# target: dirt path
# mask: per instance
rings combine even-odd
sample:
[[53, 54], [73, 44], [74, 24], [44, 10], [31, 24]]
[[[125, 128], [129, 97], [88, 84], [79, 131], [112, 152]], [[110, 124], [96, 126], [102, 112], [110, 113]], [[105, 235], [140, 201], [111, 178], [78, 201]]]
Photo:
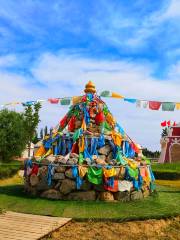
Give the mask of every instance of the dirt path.
[[69, 239], [78, 240], [120, 240], [174, 240], [180, 240], [180, 217], [176, 217], [176, 218], [164, 220], [165, 219], [159, 220], [155, 220], [137, 221], [121, 223], [103, 222], [82, 222], [84, 223], [76, 222], [72, 222], [59, 229], [57, 232], [52, 233], [51, 237], [45, 238], [43, 240], [47, 239], [58, 240], [65, 240]]

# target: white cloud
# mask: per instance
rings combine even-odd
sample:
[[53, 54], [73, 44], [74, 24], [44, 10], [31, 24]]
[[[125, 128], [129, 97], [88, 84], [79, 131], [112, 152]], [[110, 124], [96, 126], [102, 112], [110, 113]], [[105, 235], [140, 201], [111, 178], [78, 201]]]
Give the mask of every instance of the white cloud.
[[169, 3], [168, 7], [167, 8], [164, 13], [163, 13], [161, 17], [162, 19], [166, 19], [180, 17], [180, 1], [178, 0], [171, 0]]
[[15, 55], [8, 55], [4, 56], [0, 56], [0, 67], [8, 67], [13, 66], [17, 64], [17, 59]]

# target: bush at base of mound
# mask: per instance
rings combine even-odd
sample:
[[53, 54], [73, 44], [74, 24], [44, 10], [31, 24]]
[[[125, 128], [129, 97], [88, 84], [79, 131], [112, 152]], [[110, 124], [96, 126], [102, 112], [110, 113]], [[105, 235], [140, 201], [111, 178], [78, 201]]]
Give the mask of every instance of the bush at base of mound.
[[14, 176], [21, 168], [22, 167], [22, 163], [18, 161], [12, 161], [8, 163], [0, 163], [0, 179], [8, 178]]
[[162, 171], [164, 172], [158, 171], [154, 171], [154, 175], [156, 179], [169, 180], [179, 180], [180, 178], [180, 173], [176, 172], [168, 172], [168, 171], [166, 172]]

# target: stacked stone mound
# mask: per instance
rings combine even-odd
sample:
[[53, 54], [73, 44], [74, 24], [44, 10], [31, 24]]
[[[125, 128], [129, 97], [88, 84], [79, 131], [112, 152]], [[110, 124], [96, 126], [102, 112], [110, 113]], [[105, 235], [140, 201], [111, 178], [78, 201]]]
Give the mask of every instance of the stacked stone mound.
[[73, 103], [69, 111], [61, 121], [56, 129], [54, 129], [52, 134], [45, 137], [35, 155], [34, 161], [28, 159], [25, 163], [25, 187], [26, 191], [34, 195], [38, 195], [45, 198], [65, 200], [110, 200], [127, 201], [141, 199], [147, 196], [154, 191], [154, 178], [151, 167], [147, 161], [138, 157], [139, 151], [138, 147], [127, 135], [116, 121], [110, 112], [107, 106], [96, 93], [95, 86], [90, 82], [86, 85], [84, 97], [73, 97]]

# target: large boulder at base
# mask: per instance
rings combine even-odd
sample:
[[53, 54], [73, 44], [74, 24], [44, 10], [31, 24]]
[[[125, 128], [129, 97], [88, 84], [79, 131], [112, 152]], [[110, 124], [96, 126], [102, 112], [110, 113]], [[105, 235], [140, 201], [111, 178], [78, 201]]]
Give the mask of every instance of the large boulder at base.
[[105, 145], [105, 146], [99, 149], [98, 152], [99, 154], [106, 155], [106, 156], [110, 153], [111, 149], [110, 145]]
[[39, 176], [39, 181], [37, 185], [36, 186], [37, 190], [40, 191], [48, 190], [50, 187], [48, 185], [47, 177], [45, 174], [44, 176], [42, 175]]
[[64, 173], [56, 173], [53, 175], [53, 179], [56, 180], [61, 180], [65, 179], [65, 177]]
[[62, 166], [59, 166], [55, 167], [55, 172], [60, 173], [64, 173], [66, 169], [66, 167]]
[[114, 195], [114, 199], [118, 201], [125, 202], [131, 201], [130, 200], [130, 193], [127, 191], [123, 191], [125, 192], [115, 192]]
[[61, 186], [62, 180], [60, 180], [55, 184], [54, 189], [59, 190], [60, 186]]
[[137, 191], [135, 191], [131, 192], [131, 196], [130, 197], [132, 201], [135, 200], [139, 200], [143, 199], [143, 195], [141, 190]]
[[67, 194], [76, 189], [76, 185], [75, 181], [68, 179], [64, 179], [61, 184], [60, 188], [60, 192], [64, 194]]
[[47, 190], [41, 194], [41, 197], [50, 199], [54, 199], [59, 200], [63, 199], [63, 194], [58, 191], [54, 189], [50, 189], [48, 190]]
[[70, 168], [65, 171], [65, 176], [71, 179], [74, 179], [72, 172], [72, 169]]
[[105, 192], [100, 192], [99, 195], [99, 200], [106, 201], [113, 201], [114, 199], [114, 197], [112, 193], [107, 191]]
[[30, 182], [31, 186], [35, 186], [39, 183], [39, 179], [37, 175], [36, 174], [32, 174], [30, 177]]
[[96, 195], [95, 191], [89, 191], [83, 192], [77, 191], [79, 192], [73, 192], [68, 194], [67, 199], [68, 200], [78, 200], [82, 201], [80, 200], [91, 201], [96, 200]]

